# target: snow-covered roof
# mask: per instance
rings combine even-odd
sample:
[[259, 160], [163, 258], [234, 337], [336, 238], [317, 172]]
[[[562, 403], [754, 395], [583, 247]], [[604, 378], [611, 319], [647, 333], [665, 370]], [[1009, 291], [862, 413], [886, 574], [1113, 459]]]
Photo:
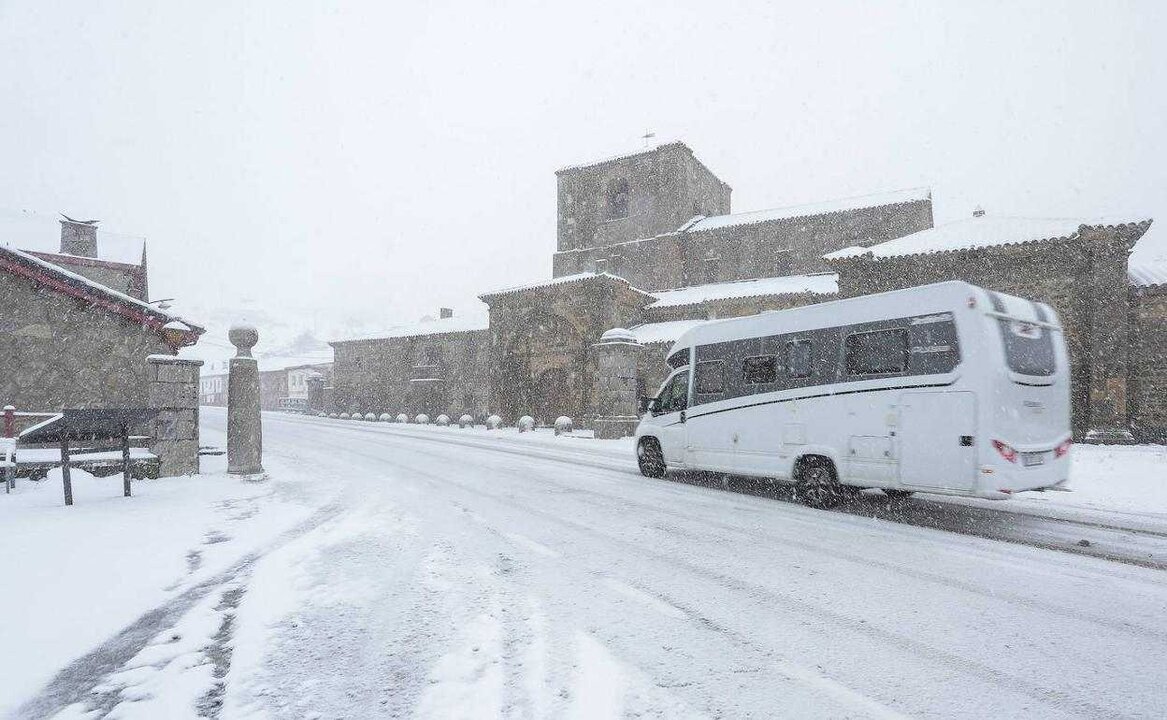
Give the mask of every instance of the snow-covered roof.
[[701, 285], [671, 290], [652, 292], [657, 299], [650, 307], [656, 308], [692, 305], [714, 300], [744, 298], [762, 296], [806, 293], [823, 294], [834, 294], [838, 292], [838, 275], [834, 273], [805, 274]]
[[552, 278], [550, 280], [510, 287], [478, 295], [481, 300], [494, 297], [521, 292], [546, 288], [594, 279], [601, 277], [627, 285], [637, 292], [648, 294], [631, 286], [624, 278], [604, 272], [602, 273], [584, 272]]
[[457, 333], [484, 331], [490, 327], [488, 318], [481, 316], [457, 316], [448, 318], [424, 320], [414, 323], [395, 326], [379, 332], [370, 333], [335, 341], [333, 343], [344, 342], [401, 338]]
[[7, 256], [9, 269], [29, 276], [60, 291], [97, 301], [108, 309], [119, 310], [124, 314], [128, 312], [133, 315], [132, 319], [139, 320], [160, 329], [174, 322], [184, 323], [188, 330], [196, 337], [204, 331], [202, 327], [161, 310], [156, 306], [115, 290], [81, 275], [70, 271], [30, 253], [6, 246], [0, 246], [0, 260]]
[[814, 203], [717, 216], [694, 218], [680, 228], [678, 232], [696, 232], [734, 226], [738, 226], [813, 216], [929, 200], [931, 196], [930, 188], [922, 187], [889, 192], [837, 199]]
[[1138, 287], [1149, 287], [1159, 285], [1167, 285], [1167, 257], [1148, 258], [1132, 257], [1128, 265], [1128, 277], [1131, 285]]
[[630, 329], [640, 344], [667, 343], [673, 343], [686, 331], [704, 322], [703, 320], [687, 319], [643, 324]]
[[1150, 221], [1126, 218], [1038, 218], [981, 216], [948, 223], [868, 247], [851, 247], [822, 256], [828, 260], [837, 260], [860, 256], [883, 258], [964, 250], [1071, 238], [1076, 235], [1081, 227], [1111, 227], [1149, 225]]

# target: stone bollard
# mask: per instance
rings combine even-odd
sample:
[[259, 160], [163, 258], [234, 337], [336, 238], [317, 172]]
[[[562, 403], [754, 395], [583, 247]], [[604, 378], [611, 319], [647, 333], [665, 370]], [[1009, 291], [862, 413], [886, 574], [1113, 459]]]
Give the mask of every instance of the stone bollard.
[[258, 331], [251, 325], [234, 325], [229, 332], [229, 339], [237, 349], [236, 357], [230, 359], [228, 386], [228, 424], [227, 441], [228, 473], [238, 475], [257, 475], [263, 472], [262, 463], [262, 423], [260, 409], [260, 387], [257, 363], [250, 350], [258, 342]]
[[533, 431], [535, 426], [535, 422], [534, 418], [528, 415], [523, 415], [518, 422], [518, 429], [520, 433]]

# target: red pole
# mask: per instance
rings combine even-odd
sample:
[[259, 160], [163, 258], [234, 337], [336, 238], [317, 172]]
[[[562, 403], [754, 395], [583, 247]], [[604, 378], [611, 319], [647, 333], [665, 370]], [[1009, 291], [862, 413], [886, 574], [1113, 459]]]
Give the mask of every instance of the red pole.
[[15, 436], [15, 408], [10, 405], [4, 407], [4, 437], [10, 438]]

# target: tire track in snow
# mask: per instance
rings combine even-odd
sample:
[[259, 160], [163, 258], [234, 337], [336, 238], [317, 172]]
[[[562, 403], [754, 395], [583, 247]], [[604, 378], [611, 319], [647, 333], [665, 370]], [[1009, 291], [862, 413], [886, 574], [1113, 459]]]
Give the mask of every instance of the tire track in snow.
[[171, 627], [197, 603], [215, 590], [236, 581], [248, 572], [259, 558], [328, 521], [339, 513], [340, 506], [329, 505], [322, 508], [260, 549], [247, 554], [223, 572], [194, 586], [144, 614], [117, 634], [89, 652], [65, 666], [38, 694], [24, 703], [11, 717], [15, 720], [38, 720], [51, 717], [70, 705], [87, 702], [93, 690], [133, 658], [161, 632]]

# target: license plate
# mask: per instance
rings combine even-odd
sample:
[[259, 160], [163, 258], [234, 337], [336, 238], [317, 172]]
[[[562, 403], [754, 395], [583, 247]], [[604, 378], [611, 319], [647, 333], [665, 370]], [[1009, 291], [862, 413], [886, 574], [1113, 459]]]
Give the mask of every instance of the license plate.
[[1033, 466], [1042, 465], [1044, 462], [1044, 453], [1037, 452], [1033, 453], [1022, 453], [1023, 466]]

